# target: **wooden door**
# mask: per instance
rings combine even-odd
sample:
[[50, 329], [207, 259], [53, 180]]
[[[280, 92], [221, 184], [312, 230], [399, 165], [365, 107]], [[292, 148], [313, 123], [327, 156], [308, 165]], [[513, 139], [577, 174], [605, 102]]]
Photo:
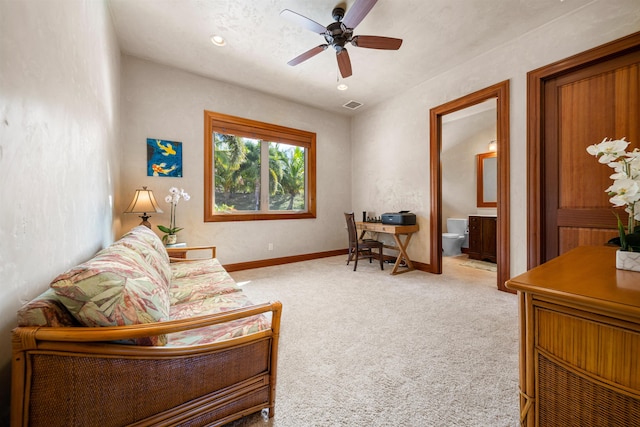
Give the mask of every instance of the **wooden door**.
[[[624, 137], [632, 143], [627, 150], [640, 146], [640, 37], [636, 37], [636, 46], [583, 63], [574, 57], [575, 66], [539, 80], [539, 97], [540, 115], [535, 118], [539, 125], [538, 143], [534, 154], [530, 143], [529, 154], [539, 158], [538, 171], [538, 187], [530, 188], [539, 195], [529, 199], [538, 215], [536, 224], [529, 221], [530, 230], [537, 225], [541, 228], [531, 233], [539, 238], [538, 258], [529, 256], [529, 268], [542, 263], [578, 246], [587, 245], [602, 245], [617, 234], [614, 211], [604, 190], [611, 185], [611, 169], [586, 152], [587, 146], [599, 143], [606, 137], [617, 139]], [[529, 75], [530, 90], [532, 85], [532, 75], [541, 72], [537, 70]]]

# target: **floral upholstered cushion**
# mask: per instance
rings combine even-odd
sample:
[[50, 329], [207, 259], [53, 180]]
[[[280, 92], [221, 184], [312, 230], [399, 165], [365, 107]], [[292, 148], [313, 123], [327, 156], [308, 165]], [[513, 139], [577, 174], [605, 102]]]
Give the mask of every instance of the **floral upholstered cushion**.
[[74, 318], [57, 296], [54, 290], [50, 288], [49, 289], [23, 306], [17, 313], [17, 322], [18, 326], [40, 326], [55, 327], [78, 326], [79, 322]]
[[213, 295], [225, 294], [233, 292], [240, 292], [241, 289], [221, 265], [217, 259], [210, 259], [170, 264], [173, 276], [169, 292], [171, 305], [181, 304], [187, 302], [205, 299], [209, 298]]
[[236, 320], [203, 328], [189, 330], [169, 335], [169, 338], [167, 346], [176, 347], [207, 344], [211, 343], [244, 336], [253, 333], [268, 330], [271, 326], [270, 322], [266, 316], [262, 315], [257, 315], [250, 317]]
[[223, 274], [214, 274], [197, 276], [173, 280], [169, 290], [170, 302], [172, 306], [177, 304], [210, 298], [213, 295], [227, 294], [233, 292], [241, 292], [241, 290], [233, 280], [225, 273]]
[[[266, 315], [257, 315], [198, 329], [189, 330], [169, 335], [168, 346], [183, 346], [205, 344], [246, 335], [256, 332], [267, 330], [272, 326]], [[251, 301], [240, 291], [226, 294], [214, 295], [208, 298], [175, 305], [171, 307], [171, 320], [190, 318], [210, 314], [220, 313], [252, 305]]]
[[178, 279], [202, 275], [221, 273], [228, 274], [224, 268], [216, 258], [210, 258], [212, 259], [194, 260], [187, 262], [170, 263], [171, 275], [172, 282]]
[[119, 240], [114, 244], [123, 245], [137, 252], [143, 257], [147, 264], [155, 270], [163, 280], [167, 288], [171, 279], [171, 272], [169, 256], [159, 237], [151, 230], [145, 226], [137, 226], [127, 233]]
[[[147, 323], [169, 320], [169, 297], [167, 288], [162, 278], [154, 269], [149, 267], [144, 258], [137, 252], [125, 246], [116, 244], [102, 250], [92, 259], [71, 269], [54, 279], [51, 285], [60, 300], [76, 319], [85, 326], [114, 326]], [[166, 345], [166, 336], [156, 336], [133, 340], [140, 345]]]

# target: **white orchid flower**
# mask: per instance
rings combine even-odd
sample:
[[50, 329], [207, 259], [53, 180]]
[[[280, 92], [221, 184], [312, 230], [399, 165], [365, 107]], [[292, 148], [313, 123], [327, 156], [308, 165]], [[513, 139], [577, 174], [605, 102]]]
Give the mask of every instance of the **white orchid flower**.
[[616, 207], [624, 206], [624, 210], [628, 215], [628, 222], [626, 232], [623, 225], [620, 230], [621, 251], [638, 250], [629, 248], [624, 239], [625, 234], [634, 232], [636, 227], [635, 222], [640, 220], [640, 149], [636, 148], [629, 152], [625, 151], [629, 144], [625, 139], [615, 140], [606, 138], [599, 144], [595, 144], [587, 147], [587, 152], [596, 157], [601, 164], [606, 164], [616, 172], [610, 176], [614, 183], [605, 191], [611, 196], [609, 200]]
[[618, 207], [633, 204], [639, 200], [640, 200], [640, 185], [634, 180], [625, 178], [616, 180], [613, 185], [608, 188], [606, 192], [613, 196], [609, 200], [613, 205]]
[[631, 206], [629, 206], [624, 210], [627, 211], [630, 215], [634, 213], [635, 213], [634, 218], [636, 221], [640, 221], [640, 201], [637, 201], [635, 204], [635, 210], [634, 208], [633, 210]]
[[601, 143], [593, 145], [587, 147], [587, 152], [592, 155], [597, 157], [600, 156], [598, 160], [600, 164], [607, 164], [615, 160], [625, 154], [625, 150], [630, 143], [623, 138], [618, 140], [609, 139], [605, 138]]
[[176, 227], [176, 215], [177, 205], [181, 197], [186, 201], [190, 200], [190, 196], [183, 189], [179, 189], [176, 187], [172, 187], [169, 189], [169, 194], [165, 198], [165, 202], [171, 204], [170, 219], [170, 223], [168, 227], [162, 225], [158, 225], [158, 227], [162, 232], [166, 233], [162, 240], [165, 242], [167, 241], [167, 236], [170, 235], [175, 234], [183, 229], [182, 227]]
[[628, 152], [626, 155], [628, 159], [626, 163], [630, 166], [629, 167], [630, 175], [632, 179], [640, 180], [640, 149], [636, 148], [633, 152]]

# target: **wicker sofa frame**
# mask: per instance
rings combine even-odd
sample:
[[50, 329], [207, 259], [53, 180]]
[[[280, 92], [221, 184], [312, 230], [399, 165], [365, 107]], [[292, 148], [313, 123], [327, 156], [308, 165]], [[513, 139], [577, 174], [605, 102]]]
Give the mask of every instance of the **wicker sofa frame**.
[[[219, 426], [252, 413], [267, 410], [270, 418], [274, 415], [278, 342], [282, 306], [280, 302], [273, 302], [185, 319], [124, 326], [102, 327], [54, 327], [24, 326], [13, 329], [11, 426], [133, 426]], [[175, 347], [124, 345], [113, 341], [167, 334], [214, 325], [264, 313], [271, 313], [271, 328], [239, 337], [201, 345]]]
[[[274, 414], [277, 356], [281, 303], [275, 302], [235, 310], [220, 314], [152, 324], [112, 327], [18, 327], [13, 332], [12, 391], [12, 426], [58, 425], [169, 426], [221, 425], [266, 408], [271, 418]], [[172, 348], [123, 345], [101, 342], [169, 333], [216, 324], [267, 312], [272, 312], [272, 329], [237, 338], [201, 346]], [[109, 423], [105, 425], [105, 413]], [[54, 420], [50, 414], [57, 414]]]

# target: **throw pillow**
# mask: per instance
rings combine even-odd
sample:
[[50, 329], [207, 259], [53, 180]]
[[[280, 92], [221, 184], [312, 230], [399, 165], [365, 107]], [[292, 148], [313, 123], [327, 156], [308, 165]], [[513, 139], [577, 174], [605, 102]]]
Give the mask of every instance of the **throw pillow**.
[[[125, 247], [116, 245], [102, 250], [92, 259], [71, 269], [54, 279], [51, 286], [60, 300], [76, 319], [85, 326], [116, 326], [156, 322], [169, 320], [169, 297], [167, 289], [161, 280], [145, 271], [143, 258], [136, 252]], [[167, 341], [166, 335], [133, 339], [138, 345], [164, 345]]]

